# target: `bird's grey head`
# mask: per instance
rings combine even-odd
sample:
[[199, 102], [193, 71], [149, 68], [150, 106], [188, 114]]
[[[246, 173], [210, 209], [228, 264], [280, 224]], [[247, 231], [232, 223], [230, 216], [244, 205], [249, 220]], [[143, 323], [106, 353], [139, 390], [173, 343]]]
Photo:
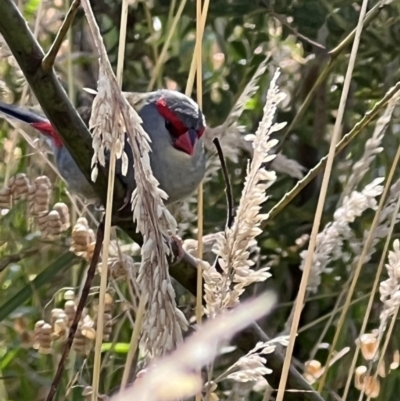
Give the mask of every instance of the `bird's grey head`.
[[[205, 119], [197, 104], [191, 99], [180, 92], [168, 90], [159, 90], [148, 94], [144, 98], [144, 104], [139, 112], [142, 116], [146, 115], [146, 119], [142, 117], [144, 121], [144, 125], [152, 125], [161, 122], [168, 133], [168, 139], [174, 148], [190, 156], [193, 155], [196, 144], [203, 134], [205, 129]], [[148, 133], [152, 132], [151, 127], [143, 126]]]

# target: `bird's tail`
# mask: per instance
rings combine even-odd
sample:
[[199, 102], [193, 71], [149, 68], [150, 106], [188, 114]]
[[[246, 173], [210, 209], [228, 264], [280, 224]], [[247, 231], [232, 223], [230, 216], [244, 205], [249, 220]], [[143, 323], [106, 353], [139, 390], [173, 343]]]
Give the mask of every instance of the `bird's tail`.
[[0, 101], [0, 112], [24, 122], [30, 124], [50, 122], [46, 118], [35, 113], [27, 109], [21, 108], [17, 106], [4, 103]]
[[9, 116], [26, 123], [30, 125], [39, 131], [44, 135], [51, 138], [54, 142], [56, 146], [61, 146], [61, 141], [58, 135], [52, 125], [46, 117], [42, 116], [31, 111], [30, 110], [13, 105], [7, 104], [0, 101], [0, 113], [4, 113], [5, 115]]

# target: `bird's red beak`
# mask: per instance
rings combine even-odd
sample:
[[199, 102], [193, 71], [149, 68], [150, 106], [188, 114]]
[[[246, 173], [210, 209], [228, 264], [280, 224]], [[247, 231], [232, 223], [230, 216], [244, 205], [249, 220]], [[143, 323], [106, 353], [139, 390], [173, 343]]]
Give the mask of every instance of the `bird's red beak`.
[[193, 156], [194, 150], [195, 145], [198, 138], [198, 136], [197, 132], [193, 129], [189, 129], [188, 131], [181, 135], [175, 140], [174, 145], [176, 148], [186, 153], [190, 156]]

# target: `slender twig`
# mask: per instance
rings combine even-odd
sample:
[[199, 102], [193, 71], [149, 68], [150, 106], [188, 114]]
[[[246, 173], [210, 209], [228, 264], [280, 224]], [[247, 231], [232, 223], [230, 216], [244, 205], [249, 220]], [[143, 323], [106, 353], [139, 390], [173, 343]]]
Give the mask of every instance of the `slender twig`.
[[[363, 27], [367, 27], [380, 12], [385, 6], [390, 3], [385, 0], [381, 0], [367, 13], [363, 22]], [[355, 37], [357, 28], [354, 28], [342, 42], [336, 47], [329, 52], [329, 54], [332, 58], [336, 58], [348, 45], [350, 45]]]
[[10, 255], [6, 256], [0, 260], [0, 272], [2, 272], [8, 265], [12, 263], [16, 263], [27, 257], [29, 257], [39, 252], [41, 250], [38, 248], [31, 248], [33, 249], [22, 250], [17, 254]]
[[67, 358], [71, 349], [77, 328], [90, 291], [93, 278], [95, 274], [100, 254], [104, 236], [104, 218], [99, 225], [97, 231], [96, 242], [92, 258], [89, 269], [88, 269], [86, 281], [84, 286], [82, 292], [71, 327], [70, 328], [68, 338], [64, 347], [63, 353], [59, 362], [58, 367], [46, 399], [46, 401], [52, 401], [62, 377], [62, 375]]
[[213, 142], [217, 150], [218, 155], [220, 160], [222, 171], [225, 182], [226, 191], [227, 211], [227, 216], [226, 227], [231, 229], [234, 219], [234, 207], [232, 191], [231, 183], [227, 169], [225, 160], [223, 152], [218, 138], [214, 138]]
[[[298, 334], [302, 333], [312, 328], [316, 325], [328, 319], [330, 320], [331, 316], [333, 319], [335, 315], [343, 309], [343, 306], [339, 306], [341, 307], [334, 308], [334, 310], [324, 315], [319, 317], [311, 322], [303, 326], [298, 330]], [[353, 305], [366, 299], [370, 296], [371, 292], [367, 292], [369, 293], [363, 295], [358, 298], [353, 300], [350, 305]], [[313, 354], [310, 354], [309, 359], [314, 359], [312, 355]], [[318, 340], [318, 343], [320, 343], [320, 340]], [[331, 325], [328, 326], [331, 327]]]
[[49, 50], [44, 57], [42, 61], [42, 67], [44, 71], [49, 71], [53, 66], [55, 62], [55, 59], [59, 51], [67, 33], [70, 28], [75, 17], [77, 11], [80, 5], [80, 0], [74, 0], [70, 7], [68, 12], [60, 28], [54, 41]]
[[[363, 22], [367, 7], [368, 0], [363, 0], [356, 32], [343, 87], [337, 115], [330, 145], [326, 167], [324, 174], [313, 225], [308, 249], [299, 290], [292, 324], [290, 332], [289, 343], [287, 348], [277, 396], [277, 401], [282, 401], [284, 396], [288, 376], [296, 337], [302, 309], [307, 288], [308, 280], [312, 265], [317, 236], [319, 230], [329, 182], [335, 155], [335, 150], [339, 137], [352, 75], [360, 41], [361, 34], [363, 27]], [[329, 361], [325, 364], [326, 368], [324, 375], [328, 371]]]
[[300, 33], [299, 33], [297, 29], [291, 26], [291, 24], [286, 21], [284, 16], [279, 14], [272, 10], [270, 12], [273, 17], [277, 19], [280, 23], [289, 29], [296, 37], [305, 42], [313, 46], [314, 46], [323, 51], [326, 52], [326, 48], [321, 44], [311, 39]]

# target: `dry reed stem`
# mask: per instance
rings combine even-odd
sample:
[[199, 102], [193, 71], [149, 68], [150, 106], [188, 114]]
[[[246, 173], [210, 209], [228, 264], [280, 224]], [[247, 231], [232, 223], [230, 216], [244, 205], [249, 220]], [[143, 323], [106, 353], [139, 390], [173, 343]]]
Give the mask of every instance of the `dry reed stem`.
[[[368, 303], [366, 311], [364, 315], [363, 322], [361, 327], [360, 332], [358, 337], [361, 337], [365, 332], [372, 308], [375, 294], [378, 288], [380, 278], [383, 268], [387, 253], [389, 248], [390, 242], [397, 219], [398, 214], [400, 209], [400, 197], [393, 212], [389, 230], [382, 253], [376, 274], [370, 297]], [[350, 386], [353, 377], [353, 373], [355, 369], [360, 349], [360, 342], [356, 342], [356, 347], [352, 361], [350, 367], [348, 378], [346, 382], [345, 389], [342, 398], [346, 399]], [[390, 103], [387, 109], [388, 111], [391, 107], [393, 113], [394, 106], [398, 99], [398, 98], [394, 97]]]
[[[399, 299], [400, 287], [399, 263], [400, 259], [400, 251], [399, 240], [395, 239], [393, 243], [393, 251], [389, 252], [386, 268], [388, 274], [388, 278], [380, 283], [379, 291], [382, 304], [382, 310], [380, 314], [380, 324], [377, 333], [377, 337], [374, 337], [375, 343], [371, 353], [371, 357], [369, 360], [368, 373], [366, 374], [370, 375], [373, 365], [377, 358], [377, 353], [379, 346], [387, 328], [387, 323], [391, 315], [393, 318], [389, 330], [387, 334], [385, 343], [383, 348], [380, 352], [379, 364], [377, 366], [383, 366], [382, 362], [385, 355], [388, 343], [392, 333], [394, 323], [396, 320], [400, 305]], [[396, 206], [396, 211], [394, 209], [391, 224], [391, 229], [393, 229], [394, 224], [397, 222], [398, 212], [400, 208], [400, 199], [399, 197]], [[364, 394], [367, 390], [364, 385], [361, 391], [359, 398], [360, 401], [362, 400]], [[385, 245], [389, 243], [392, 232], [389, 232], [387, 238], [386, 244]], [[377, 369], [373, 380], [374, 382], [379, 369]], [[361, 343], [361, 336], [359, 336], [359, 340]], [[364, 359], [367, 359], [364, 354], [363, 352]], [[386, 246], [384, 251], [387, 251]]]
[[[72, 53], [73, 49], [72, 26], [67, 32], [66, 36], [67, 40], [67, 47], [66, 51], [67, 61], [67, 91], [70, 102], [75, 106], [75, 89], [73, 72]], [[79, 210], [77, 206], [76, 199], [80, 199], [79, 198], [69, 194], [68, 195], [71, 199], [72, 206], [71, 213], [71, 225], [74, 226], [77, 220], [77, 216], [79, 215]], [[68, 369], [69, 381], [71, 382], [73, 378], [73, 374], [76, 358], [76, 354], [73, 349], [68, 363], [70, 368]], [[71, 268], [71, 276], [72, 286], [76, 288], [78, 280], [79, 267], [80, 266], [76, 265]], [[64, 8], [65, 13], [68, 13], [70, 6], [71, 0], [66, 0], [64, 5], [65, 9]], [[93, 216], [88, 210], [88, 215], [89, 213], [93, 219]], [[96, 226], [98, 223], [96, 221]]]
[[[105, 297], [107, 285], [108, 273], [108, 259], [111, 231], [111, 225], [115, 176], [117, 149], [116, 141], [112, 141], [111, 146], [111, 152], [108, 176], [108, 185], [106, 205], [105, 226], [100, 288], [97, 322], [94, 356], [94, 360], [92, 384], [93, 390], [92, 397], [92, 401], [98, 401], [98, 390], [100, 381], [101, 359], [101, 349], [103, 337], [105, 302]], [[123, 0], [122, 4], [119, 47], [118, 55], [117, 76], [117, 81], [120, 88], [122, 84], [122, 78], [125, 48], [128, 5], [128, 0]], [[82, 5], [84, 7], [86, 16], [93, 35], [95, 38], [97, 25], [89, 2], [83, 0]], [[101, 53], [100, 46], [96, 43], [99, 53]], [[102, 43], [102, 38], [97, 38], [100, 43]], [[102, 63], [100, 56], [100, 64]]]
[[[284, 361], [276, 401], [282, 401], [284, 396], [293, 351], [305, 295], [306, 293], [308, 280], [312, 265], [313, 255], [315, 249], [317, 236], [320, 224], [332, 168], [335, 154], [335, 148], [340, 136], [340, 132], [348, 94], [361, 34], [363, 26], [363, 21], [367, 8], [368, 0], [363, 0], [356, 32], [350, 56], [349, 64], [347, 70], [337, 116], [330, 145], [327, 163], [325, 170], [311, 235], [307, 256], [301, 281], [292, 325], [291, 328], [289, 342]], [[325, 363], [326, 368], [324, 375], [325, 377], [328, 370], [329, 363]], [[319, 387], [319, 392], [322, 388], [323, 387]]]
[[[202, 42], [204, 29], [201, 28], [201, 22], [206, 19], [206, 16], [203, 17], [201, 7], [201, 0], [196, 0], [196, 39], [195, 50], [193, 58], [197, 60], [197, 100], [200, 110], [203, 110], [202, 101]], [[203, 183], [201, 182], [198, 188], [198, 204], [197, 208], [198, 216], [198, 222], [197, 227], [198, 231], [197, 235], [198, 245], [197, 259], [201, 260], [203, 256], [203, 244], [202, 240], [203, 236]], [[203, 306], [202, 308], [202, 289], [203, 285], [202, 278], [202, 267], [201, 263], [198, 263], [197, 268], [197, 280], [196, 303], [196, 321], [198, 325], [201, 324]], [[200, 399], [201, 395], [196, 395], [196, 399]]]
[[153, 69], [153, 73], [147, 88], [147, 91], [151, 91], [153, 88], [166, 57], [169, 45], [171, 41], [172, 37], [175, 32], [177, 26], [187, 1], [188, 0], [181, 0], [180, 5], [174, 18], [169, 32], [165, 41], [163, 47], [156, 64]]
[[[201, 42], [196, 41], [194, 53], [189, 71], [185, 93], [188, 97], [192, 93], [193, 85], [197, 67], [199, 62], [197, 55], [199, 54], [201, 58], [201, 49], [198, 49], [198, 47], [201, 47]], [[200, 10], [196, 9], [197, 15], [196, 25], [196, 29], [198, 29], [198, 34], [202, 39], [204, 32], [205, 26], [210, 0], [205, 0], [201, 14], [199, 19]], [[197, 30], [196, 33], [197, 35]]]
[[[203, 110], [202, 99], [202, 44], [204, 29], [208, 8], [205, 11], [203, 16], [201, 6], [202, 0], [196, 0], [196, 38], [194, 54], [192, 59], [192, 63], [196, 59], [197, 79], [196, 85], [197, 89], [197, 100], [200, 110]], [[203, 182], [201, 181], [198, 188], [198, 198], [197, 211], [198, 215], [197, 230], [198, 228], [197, 237], [198, 242], [197, 257], [200, 261], [203, 256], [203, 240], [202, 242], [203, 234]], [[201, 325], [203, 308], [202, 303], [203, 284], [202, 275], [202, 265], [199, 261], [197, 265], [196, 302], [196, 319], [197, 325]], [[201, 401], [201, 393], [197, 393], [195, 397], [196, 401]], [[188, 83], [185, 92], [192, 91]], [[199, 374], [201, 378], [200, 371]]]
[[[336, 301], [333, 309], [328, 315], [328, 320], [318, 338], [309, 355], [309, 360], [313, 360], [324, 338], [329, 329], [332, 325], [333, 320], [338, 312], [343, 308], [338, 306], [341, 304], [349, 285], [351, 280], [349, 278], [344, 285]], [[298, 335], [301, 331], [299, 328]]]
[[[366, 13], [367, 6], [368, 4], [368, 0], [363, 0], [362, 6], [360, 12], [359, 20], [357, 26], [351, 55], [353, 55], [353, 50], [355, 50], [354, 56], [356, 55], [356, 51], [359, 43], [362, 30], [363, 26], [363, 19]], [[332, 344], [331, 348], [330, 348], [327, 360], [325, 364], [327, 367], [323, 374], [319, 383], [318, 390], [319, 394], [322, 391], [327, 375], [329, 368], [329, 362], [332, 356], [335, 345]], [[350, 297], [348, 295], [345, 302], [345, 306], [342, 311], [341, 318], [344, 317], [347, 312], [348, 306], [351, 299], [351, 294]], [[349, 293], [352, 293], [353, 283], [355, 283], [358, 277], [356, 271], [355, 277], [350, 286]], [[380, 201], [380, 207], [378, 205], [378, 211], [376, 215], [378, 215], [381, 206], [383, 205], [383, 194]], [[339, 322], [335, 334], [337, 337], [341, 327], [339, 318]], [[349, 72], [351, 59], [350, 58], [348, 69]], [[334, 338], [334, 343], [336, 344], [337, 339], [336, 337], [336, 342]], [[374, 229], [371, 228], [372, 233]], [[347, 98], [347, 92], [346, 95]]]
[[[117, 82], [120, 89], [122, 88], [123, 76], [124, 60], [126, 45], [126, 32], [127, 28], [128, 6], [128, 0], [123, 0], [121, 8], [120, 29], [118, 53], [117, 69], [116, 76]], [[125, 364], [122, 381], [124, 387], [126, 386], [130, 371], [131, 361], [131, 354], [129, 351], [127, 357]], [[132, 333], [132, 341], [134, 337], [134, 333], [137, 337], [136, 342], [136, 348], [137, 346], [138, 340], [141, 327], [141, 319], [139, 324], [137, 321], [138, 329], [137, 331], [135, 323], [135, 328]], [[115, 146], [113, 146], [111, 153], [110, 167], [112, 166], [115, 172]], [[110, 216], [110, 227], [111, 225], [111, 220], [112, 200], [109, 209], [106, 209], [106, 214], [109, 210]], [[102, 270], [108, 270], [107, 264], [108, 260], [107, 259], [103, 265]], [[143, 303], [143, 310], [140, 319], [143, 318], [144, 308], [145, 303]], [[109, 177], [108, 189], [110, 189], [111, 182]], [[104, 298], [100, 298], [100, 302], [104, 302]], [[106, 218], [106, 230], [108, 226]], [[109, 238], [106, 231], [106, 239]], [[132, 360], [135, 353], [133, 351]], [[108, 206], [108, 199], [107, 197], [107, 208]], [[103, 324], [99, 327], [103, 328]], [[114, 181], [112, 185], [114, 188]], [[114, 154], [114, 161], [113, 158], [113, 152]]]
[[[73, 42], [72, 33], [72, 29], [69, 29], [67, 33], [67, 81], [68, 95], [70, 100], [73, 105], [75, 105], [75, 89], [73, 72], [72, 57], [72, 40]], [[66, 1], [65, 2], [65, 12], [68, 12], [70, 0]]]
[[[350, 305], [350, 302], [355, 289], [356, 284], [360, 274], [362, 266], [364, 263], [373, 240], [374, 232], [377, 227], [379, 219], [385, 200], [390, 188], [390, 184], [392, 180], [398, 163], [400, 159], [400, 146], [397, 151], [388, 176], [382, 195], [369, 232], [355, 270], [353, 279], [350, 286], [342, 312], [340, 316], [327, 360], [329, 361], [338, 341], [341, 329], [344, 323], [345, 318]], [[326, 376], [326, 372], [322, 379], [325, 380]]]

